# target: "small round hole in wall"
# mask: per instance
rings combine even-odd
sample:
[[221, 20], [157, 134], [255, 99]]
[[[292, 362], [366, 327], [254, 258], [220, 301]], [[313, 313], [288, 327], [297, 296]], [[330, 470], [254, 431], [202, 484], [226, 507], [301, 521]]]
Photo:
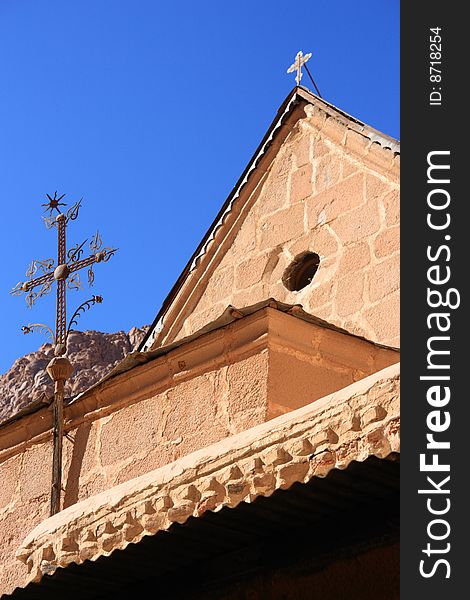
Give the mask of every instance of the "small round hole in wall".
[[294, 258], [292, 262], [287, 268], [282, 278], [282, 282], [287, 289], [291, 291], [297, 291], [301, 290], [310, 284], [316, 274], [320, 262], [320, 258], [318, 254], [313, 252], [303, 252]]

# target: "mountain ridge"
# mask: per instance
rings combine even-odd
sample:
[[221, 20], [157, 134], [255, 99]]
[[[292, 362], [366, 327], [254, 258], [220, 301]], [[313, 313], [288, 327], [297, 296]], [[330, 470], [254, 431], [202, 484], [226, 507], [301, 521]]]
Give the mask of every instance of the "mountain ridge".
[[[134, 327], [128, 332], [120, 331], [113, 333], [105, 333], [93, 330], [82, 331], [71, 331], [68, 338], [67, 355], [75, 369], [72, 378], [66, 382], [65, 396], [70, 398], [86, 390], [102, 378], [128, 354], [137, 348], [149, 326]], [[0, 424], [20, 414], [32, 404], [49, 403], [53, 396], [53, 384], [46, 370], [47, 363], [55, 356], [51, 343], [42, 344], [36, 351], [18, 358], [7, 372], [0, 376]]]

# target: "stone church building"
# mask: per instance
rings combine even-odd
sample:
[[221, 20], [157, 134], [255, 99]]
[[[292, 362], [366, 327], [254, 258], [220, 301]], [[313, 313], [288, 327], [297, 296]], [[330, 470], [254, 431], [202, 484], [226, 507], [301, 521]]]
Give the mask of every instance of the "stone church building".
[[52, 410], [48, 406], [0, 425], [0, 595], [15, 599], [56, 598], [261, 599], [398, 600], [399, 424], [399, 143], [354, 118], [302, 87], [296, 87], [286, 98], [243, 174], [170, 292], [141, 346], [96, 385], [69, 401], [65, 409], [62, 511], [48, 517], [52, 455]]

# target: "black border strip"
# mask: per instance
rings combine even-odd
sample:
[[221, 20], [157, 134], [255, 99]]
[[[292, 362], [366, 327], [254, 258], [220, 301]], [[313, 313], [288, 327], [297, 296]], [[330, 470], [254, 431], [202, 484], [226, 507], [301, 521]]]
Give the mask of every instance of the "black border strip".
[[[449, 599], [462, 597], [467, 586], [468, 522], [467, 442], [470, 438], [469, 402], [464, 374], [467, 369], [467, 327], [465, 309], [467, 295], [466, 244], [467, 231], [466, 208], [468, 195], [465, 184], [466, 107], [464, 87], [468, 52], [464, 30], [466, 21], [455, 3], [431, 1], [418, 6], [414, 3], [402, 3], [401, 28], [402, 142], [403, 146], [401, 172], [402, 216], [401, 220], [402, 376], [401, 411], [402, 415], [401, 570], [401, 598]], [[428, 446], [430, 435], [450, 447], [434, 449]], [[430, 162], [451, 167], [428, 171]], [[450, 223], [443, 229], [432, 228], [429, 222], [439, 225], [447, 222], [447, 213]], [[439, 322], [444, 331], [440, 331], [433, 313], [444, 315]], [[429, 205], [446, 203], [449, 198], [449, 205], [441, 210]], [[433, 461], [440, 463], [435, 471], [426, 466]], [[446, 394], [446, 386], [451, 396], [448, 402], [440, 401]], [[431, 375], [450, 379], [420, 379]], [[431, 35], [440, 47], [432, 47]], [[455, 308], [444, 306], [447, 298]], [[431, 354], [436, 349], [443, 350], [444, 354]]]

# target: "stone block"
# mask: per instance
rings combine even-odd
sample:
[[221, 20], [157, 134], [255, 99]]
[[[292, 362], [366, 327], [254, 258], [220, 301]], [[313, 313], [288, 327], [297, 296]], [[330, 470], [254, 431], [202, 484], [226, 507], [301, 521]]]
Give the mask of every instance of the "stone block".
[[312, 197], [307, 200], [307, 209], [308, 226], [313, 229], [322, 223], [328, 223], [347, 212], [363, 204], [364, 200], [364, 177], [362, 173], [358, 173], [342, 181], [325, 191]]
[[260, 223], [260, 247], [262, 250], [275, 247], [288, 241], [294, 238], [299, 237], [304, 233], [304, 206], [302, 202], [286, 209], [278, 211]]
[[203, 439], [203, 432], [208, 430], [207, 424], [212, 423], [212, 427], [216, 427], [221, 416], [218, 412], [216, 394], [214, 393], [215, 377], [214, 372], [207, 372], [186, 381], [180, 382], [177, 386], [167, 392], [167, 403], [164, 418], [162, 435], [167, 440], [172, 440], [184, 433], [185, 440], [192, 436], [200, 434]]
[[364, 303], [363, 299], [364, 287], [364, 274], [361, 272], [349, 273], [338, 281], [336, 296], [336, 309], [339, 316], [346, 316], [358, 312], [362, 308]]
[[312, 154], [313, 160], [315, 160], [323, 156], [329, 152], [330, 150], [330, 146], [321, 139], [319, 138], [318, 138], [313, 141], [312, 150]]
[[339, 324], [335, 319], [335, 314], [333, 308], [333, 302], [324, 305], [320, 307], [315, 308], [307, 307], [309, 312], [310, 312], [316, 316], [333, 324]]
[[355, 320], [345, 320], [340, 325], [349, 332], [357, 336], [363, 337], [370, 340], [370, 337], [365, 329]]
[[317, 194], [322, 191], [335, 185], [340, 179], [341, 160], [338, 154], [334, 153], [327, 154], [317, 161], [316, 175], [315, 180], [315, 193]]
[[338, 274], [340, 276], [355, 272], [359, 270], [363, 270], [370, 262], [371, 258], [370, 248], [367, 242], [360, 242], [345, 247], [340, 261]]
[[295, 462], [279, 467], [277, 471], [278, 479], [278, 484], [281, 489], [286, 489], [296, 482], [303, 482], [309, 471], [309, 465], [308, 460], [304, 462]]
[[365, 311], [364, 315], [367, 322], [370, 326], [374, 334], [373, 340], [382, 343], [399, 335], [399, 316], [400, 302], [399, 293], [397, 292], [378, 303]]
[[294, 204], [301, 201], [312, 194], [313, 190], [312, 179], [312, 164], [310, 163], [301, 167], [292, 173], [291, 177], [290, 194], [290, 203]]
[[393, 166], [394, 162], [395, 155], [391, 150], [382, 146], [379, 143], [375, 142], [370, 145], [367, 155], [367, 160], [380, 172], [387, 172], [391, 170]]
[[390, 183], [386, 180], [380, 178], [368, 173], [365, 180], [366, 186], [366, 196], [367, 200], [373, 200], [378, 198], [390, 191]]
[[100, 458], [103, 466], [112, 465], [132, 456], [136, 457], [152, 450], [157, 444], [161, 443], [161, 434], [159, 430], [162, 414], [158, 409], [159, 402], [152, 398], [128, 406], [114, 413], [107, 422], [103, 424], [100, 439]]
[[222, 300], [219, 302], [212, 304], [205, 302], [201, 303], [201, 310], [199, 304], [191, 316], [187, 319], [188, 327], [188, 335], [197, 331], [220, 316], [227, 307], [227, 305], [231, 303], [230, 298], [226, 298], [225, 302]]
[[328, 116], [322, 128], [322, 134], [324, 135], [337, 144], [342, 145], [345, 139], [346, 135], [347, 129], [344, 124], [336, 120], [334, 117]]
[[309, 289], [308, 294], [308, 302], [310, 310], [312, 310], [314, 315], [316, 313], [316, 309], [326, 304], [331, 300], [333, 292], [333, 281], [330, 280], [325, 283], [318, 285], [313, 285], [311, 289]]
[[400, 196], [398, 190], [393, 190], [385, 196], [382, 200], [382, 204], [385, 210], [385, 217], [387, 226], [391, 226], [399, 224], [400, 218]]
[[292, 460], [292, 456], [287, 452], [280, 446], [276, 446], [266, 451], [263, 455], [262, 459], [265, 465], [269, 466], [274, 467], [288, 463]]
[[374, 252], [377, 258], [383, 258], [390, 255], [399, 250], [400, 244], [400, 230], [398, 226], [386, 229], [378, 234], [374, 241]]
[[369, 425], [374, 422], [378, 422], [382, 420], [386, 417], [387, 413], [385, 409], [381, 406], [371, 406], [365, 410], [362, 416], [362, 420], [363, 426]]
[[[279, 262], [283, 261], [283, 271], [292, 260], [292, 258], [306, 251], [315, 251], [320, 255], [331, 253], [327, 251], [323, 252], [320, 252], [316, 249], [317, 245], [314, 241], [317, 235], [321, 235], [323, 228], [314, 231], [310, 231], [306, 234], [296, 239], [286, 246], [288, 253], [281, 254]], [[329, 237], [330, 247], [336, 249], [337, 245], [335, 238], [327, 231], [326, 232], [325, 242]]]
[[[277, 298], [274, 293], [272, 285], [281, 280], [284, 273], [291, 261], [291, 256], [288, 256], [286, 252], [280, 252], [276, 249], [270, 254], [270, 258], [265, 272], [263, 277], [266, 282], [270, 284], [269, 288], [269, 295]], [[307, 239], [305, 235], [303, 238], [299, 238], [299, 240], [303, 240]], [[305, 243], [300, 246], [305, 249]]]
[[296, 159], [297, 168], [310, 163], [310, 150], [311, 140], [310, 135], [305, 134], [295, 140], [292, 145], [292, 150]]
[[398, 255], [395, 255], [374, 266], [369, 273], [369, 288], [368, 292], [370, 301], [374, 302], [381, 299], [399, 289], [400, 281], [400, 263]]
[[27, 566], [18, 560], [15, 556], [16, 551], [24, 538], [35, 526], [48, 517], [49, 503], [37, 499], [28, 501], [24, 503], [17, 503], [14, 508], [14, 512], [4, 516], [0, 521], [0, 594], [12, 593], [15, 588], [20, 585], [24, 585], [27, 573]]
[[268, 370], [269, 364], [267, 351], [241, 360], [228, 366], [227, 374], [228, 386], [228, 416], [230, 424], [231, 433], [237, 433], [261, 423], [265, 420], [267, 409], [266, 399], [268, 380]]
[[[160, 443], [143, 457], [133, 459], [124, 466], [117, 465], [115, 469], [114, 482], [117, 485], [146, 473], [160, 467], [173, 461], [180, 457], [181, 452], [179, 447], [166, 441]], [[181, 443], [184, 447], [186, 442], [182, 439]]]
[[341, 162], [342, 162], [341, 173], [343, 179], [348, 177], [353, 174], [357, 172], [360, 168], [356, 162], [346, 157], [342, 157]]
[[255, 284], [260, 283], [262, 280], [263, 273], [267, 266], [270, 255], [270, 253], [264, 253], [264, 254], [249, 258], [237, 265], [235, 273], [235, 289], [240, 290], [250, 287]]
[[19, 480], [21, 463], [21, 455], [18, 454], [6, 460], [0, 464], [0, 510], [12, 503]]
[[258, 225], [255, 212], [251, 211], [245, 218], [237, 234], [229, 251], [225, 256], [225, 260], [222, 261], [221, 266], [233, 266], [239, 260], [245, 258], [248, 252], [252, 251], [256, 248], [257, 240], [257, 231]]
[[367, 203], [336, 219], [331, 225], [335, 232], [344, 244], [354, 243], [360, 241], [377, 232], [380, 227], [380, 220], [377, 203], [375, 202], [367, 202]]
[[325, 451], [317, 455], [313, 458], [311, 462], [311, 468], [315, 476], [320, 477], [326, 476], [334, 465], [336, 461], [335, 454], [329, 451]]
[[294, 156], [292, 151], [292, 147], [287, 143], [279, 150], [279, 152], [275, 158], [271, 170], [271, 175], [274, 177], [283, 177], [294, 168]]
[[323, 127], [327, 119], [327, 115], [325, 111], [313, 105], [307, 105], [304, 110], [308, 118], [308, 120], [312, 127], [317, 130], [321, 130]]
[[236, 307], [241, 308], [248, 306], [265, 299], [268, 297], [266, 293], [266, 287], [263, 283], [259, 283], [252, 286], [243, 290], [238, 291], [234, 293], [232, 299], [231, 304]]
[[348, 130], [346, 135], [345, 142], [345, 148], [355, 155], [359, 157], [363, 156], [367, 151], [370, 144], [370, 140], [365, 136], [357, 132], [352, 130]]
[[264, 473], [260, 475], [255, 475], [253, 478], [253, 486], [256, 492], [262, 493], [267, 491], [268, 493], [274, 488], [275, 484], [275, 477], [274, 473], [267, 472], [269, 473]]
[[264, 185], [259, 197], [257, 201], [257, 205], [259, 213], [265, 215], [270, 214], [286, 206], [287, 206], [290, 194], [290, 190], [288, 172], [284, 174], [275, 176], [271, 174]]
[[[20, 491], [21, 499], [29, 501], [44, 496], [49, 496], [51, 489], [52, 457], [52, 444], [48, 441], [39, 444], [35, 444], [25, 451], [23, 458], [23, 462], [21, 472]], [[38, 473], [42, 473], [42, 477], [38, 477]]]
[[225, 298], [230, 297], [233, 291], [234, 274], [234, 270], [233, 266], [229, 266], [216, 269], [211, 278], [207, 287], [205, 295], [209, 298], [207, 307], [200, 303], [199, 308], [203, 309], [209, 307], [209, 300], [211, 304], [222, 300]]

